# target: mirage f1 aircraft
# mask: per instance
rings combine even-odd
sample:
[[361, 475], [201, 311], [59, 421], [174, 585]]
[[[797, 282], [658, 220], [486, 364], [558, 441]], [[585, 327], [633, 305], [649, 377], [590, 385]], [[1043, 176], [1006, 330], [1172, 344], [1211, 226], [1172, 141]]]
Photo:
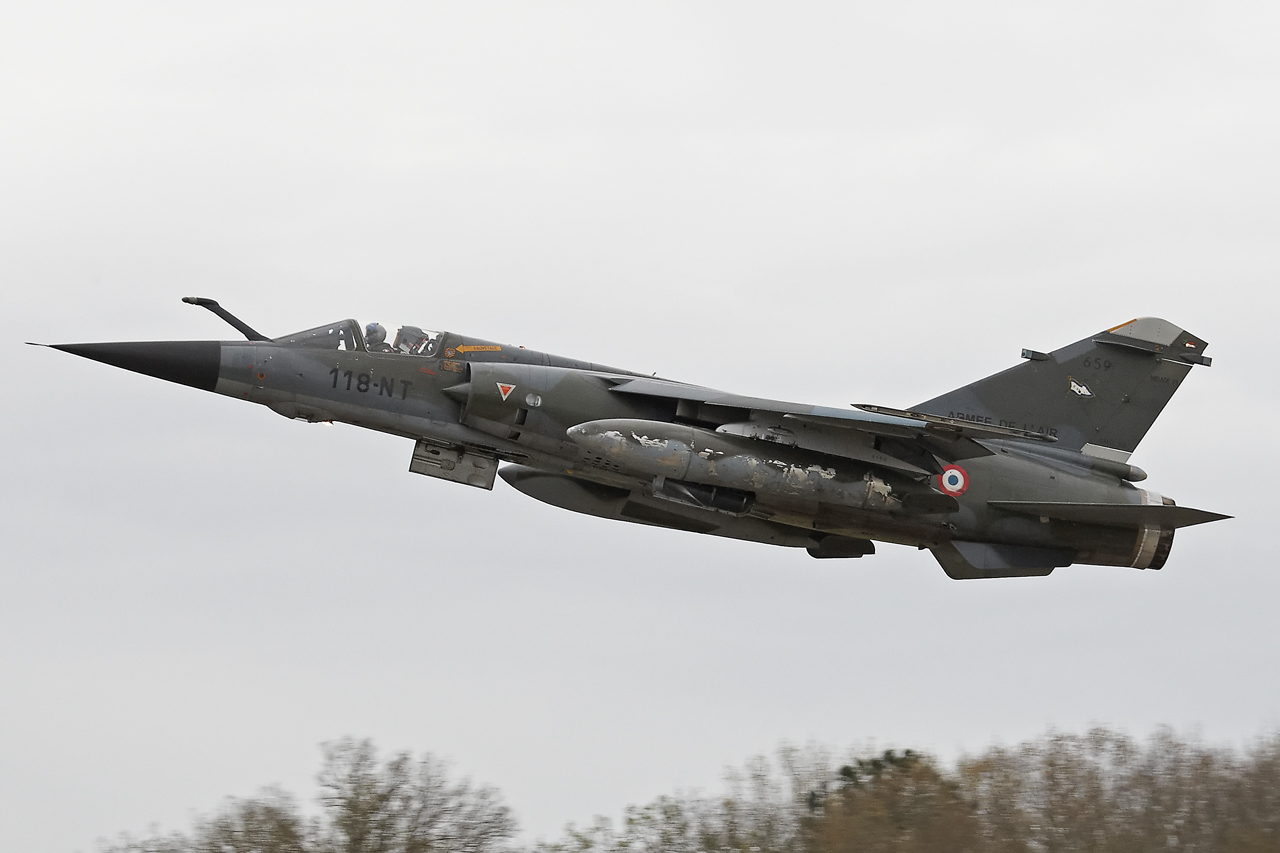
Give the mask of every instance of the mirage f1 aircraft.
[[600, 517], [807, 550], [815, 558], [851, 558], [873, 554], [875, 540], [930, 549], [949, 577], [960, 579], [1041, 576], [1074, 563], [1160, 569], [1168, 558], [1176, 529], [1229, 517], [1176, 505], [1173, 500], [1132, 484], [1147, 477], [1127, 460], [1194, 365], [1209, 366], [1205, 341], [1160, 318], [1137, 318], [1049, 353], [1023, 350], [1024, 363], [904, 410], [866, 404], [845, 410], [748, 397], [455, 334], [402, 325], [390, 342], [383, 326], [347, 320], [273, 339], [262, 335], [209, 299], [189, 297], [183, 301], [210, 309], [242, 333], [248, 341], [123, 342], [54, 345], [62, 351], [158, 378], [265, 405], [285, 417], [312, 422], [341, 422], [413, 439], [410, 472], [490, 490], [497, 475], [526, 495], [561, 508]]

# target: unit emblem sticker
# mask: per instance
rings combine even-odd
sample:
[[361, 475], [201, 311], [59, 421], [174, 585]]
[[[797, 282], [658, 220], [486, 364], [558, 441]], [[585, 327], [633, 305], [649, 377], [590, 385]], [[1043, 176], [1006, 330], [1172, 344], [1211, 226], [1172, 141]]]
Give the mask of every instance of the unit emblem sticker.
[[953, 465], [947, 465], [938, 477], [939, 488], [947, 494], [954, 496], [960, 496], [966, 491], [969, 485], [969, 478], [966, 471], [962, 467]]
[[1077, 381], [1073, 377], [1068, 376], [1070, 391], [1078, 396], [1086, 398], [1090, 398], [1095, 395], [1090, 388], [1085, 384]]
[[501, 396], [502, 400], [506, 401], [517, 385], [498, 382], [496, 384]]

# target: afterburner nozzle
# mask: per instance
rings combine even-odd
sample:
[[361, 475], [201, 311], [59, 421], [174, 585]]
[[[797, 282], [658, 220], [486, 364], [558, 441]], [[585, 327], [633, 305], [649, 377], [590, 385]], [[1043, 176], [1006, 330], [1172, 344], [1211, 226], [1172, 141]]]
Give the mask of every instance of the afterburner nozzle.
[[117, 367], [207, 391], [214, 391], [218, 380], [221, 357], [221, 343], [216, 341], [175, 341], [171, 342], [119, 342], [50, 345], [52, 348]]

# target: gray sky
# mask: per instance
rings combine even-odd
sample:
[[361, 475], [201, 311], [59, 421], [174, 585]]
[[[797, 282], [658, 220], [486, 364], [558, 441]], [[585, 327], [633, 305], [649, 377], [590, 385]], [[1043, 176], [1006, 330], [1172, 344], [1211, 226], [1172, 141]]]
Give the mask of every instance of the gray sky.
[[[6, 4], [0, 10], [0, 311], [8, 369], [0, 425], [0, 849], [77, 850], [119, 830], [185, 826], [190, 812], [276, 782], [310, 797], [322, 741], [348, 734], [452, 758], [459, 770], [502, 788], [532, 838], [680, 787], [718, 788], [722, 768], [786, 740], [921, 747], [945, 756], [1100, 721], [1142, 735], [1163, 722], [1232, 745], [1280, 724], [1272, 427], [1280, 418], [1274, 355], [1280, 249], [1280, 11], [1268, 4], [449, 4]], [[352, 428], [291, 423], [263, 409], [20, 343], [234, 337], [214, 316], [178, 302], [188, 293], [213, 297], [270, 335], [346, 317], [443, 328], [742, 392], [831, 405], [909, 405], [1015, 363], [1021, 346], [1048, 350], [1141, 314], [1163, 316], [1210, 341], [1214, 368], [1195, 371], [1134, 457], [1158, 492], [1238, 519], [1182, 532], [1162, 573], [1077, 566], [1044, 579], [953, 583], [927, 554], [889, 545], [863, 561], [815, 561], [800, 552], [608, 522], [552, 509], [499, 484], [491, 494], [407, 474], [409, 442]]]

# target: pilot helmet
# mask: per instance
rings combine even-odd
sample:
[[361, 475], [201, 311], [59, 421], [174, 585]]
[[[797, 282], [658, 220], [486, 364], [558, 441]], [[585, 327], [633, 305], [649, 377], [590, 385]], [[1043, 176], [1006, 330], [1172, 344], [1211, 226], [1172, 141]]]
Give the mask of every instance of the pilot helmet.
[[382, 344], [386, 338], [386, 330], [378, 323], [374, 322], [367, 325], [365, 331], [365, 335], [367, 344], [374, 346]]

